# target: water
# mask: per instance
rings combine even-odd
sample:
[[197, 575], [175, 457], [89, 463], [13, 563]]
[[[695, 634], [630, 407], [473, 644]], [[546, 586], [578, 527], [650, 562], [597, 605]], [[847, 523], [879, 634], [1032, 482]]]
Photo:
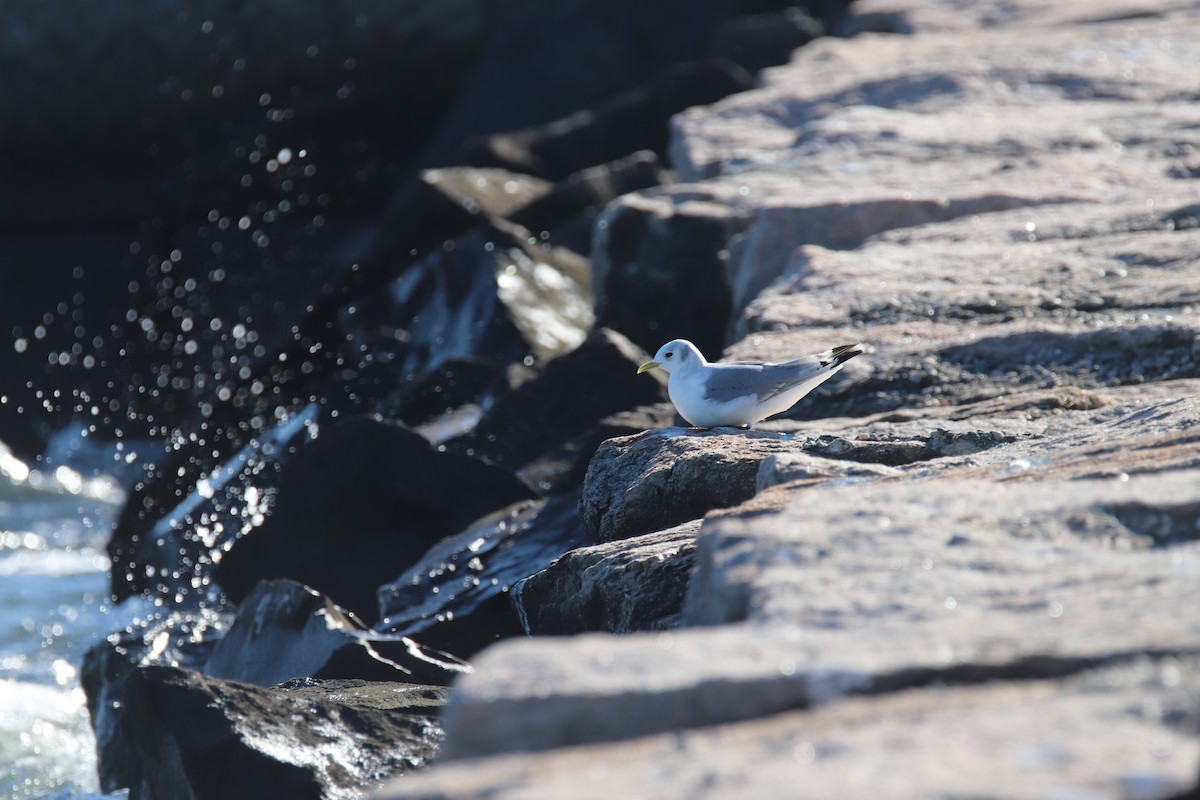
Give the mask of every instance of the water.
[[123, 608], [113, 609], [108, 601], [107, 559], [104, 548], [124, 495], [110, 478], [85, 478], [66, 467], [33, 469], [17, 460], [0, 443], [0, 800], [35, 798], [77, 800], [125, 797], [125, 793], [104, 796], [98, 789], [94, 743], [78, 672], [84, 651], [111, 630], [128, 623]]

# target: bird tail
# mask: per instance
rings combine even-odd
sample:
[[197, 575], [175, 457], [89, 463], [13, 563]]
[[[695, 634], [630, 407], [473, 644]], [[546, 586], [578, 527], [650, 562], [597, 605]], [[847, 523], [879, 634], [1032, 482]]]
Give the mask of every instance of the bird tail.
[[861, 354], [865, 351], [860, 343], [845, 345], [835, 347], [828, 351], [819, 354], [818, 358], [822, 367], [837, 367], [852, 358]]

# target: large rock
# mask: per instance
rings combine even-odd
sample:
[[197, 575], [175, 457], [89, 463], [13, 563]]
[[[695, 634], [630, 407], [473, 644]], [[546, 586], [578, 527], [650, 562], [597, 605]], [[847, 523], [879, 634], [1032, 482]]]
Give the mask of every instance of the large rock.
[[213, 642], [229, 624], [229, 615], [212, 609], [200, 612], [159, 609], [149, 609], [139, 620], [90, 647], [84, 655], [80, 670], [80, 681], [85, 694], [90, 721], [96, 740], [98, 778], [102, 791], [111, 792], [138, 784], [141, 767], [140, 757], [134, 751], [123, 729], [123, 720], [127, 706], [126, 683], [136, 668], [151, 666], [177, 666], [196, 670], [207, 660], [213, 648]]
[[1083, 797], [1194, 797], [1200, 747], [1193, 736], [1183, 735], [1174, 720], [1193, 718], [1199, 663], [1193, 656], [1142, 659], [1100, 668], [1065, 679], [963, 687], [935, 687], [841, 703], [809, 711], [794, 711], [760, 720], [664, 734], [611, 744], [558, 749], [535, 754], [447, 762], [428, 772], [392, 781], [372, 796], [380, 800], [461, 800], [482, 796], [504, 800], [535, 796], [565, 796], [600, 799], [622, 796], [650, 796], [663, 798], [792, 797], [938, 797], [975, 795], [984, 787], [1002, 787], [1003, 796], [1031, 800], [1066, 793]]
[[722, 251], [734, 235], [750, 224], [751, 212], [705, 190], [688, 187], [683, 193], [667, 187], [621, 197], [597, 219], [592, 251], [597, 323], [617, 330], [650, 353], [672, 338], [687, 338], [713, 357], [725, 341], [725, 330], [731, 316], [731, 293]]
[[139, 782], [131, 788], [130, 797], [139, 800], [164, 800], [168, 798], [358, 798], [367, 784], [423, 766], [435, 753], [442, 737], [437, 714], [446, 697], [444, 688], [358, 681], [301, 682], [296, 686], [268, 689], [205, 677], [197, 673], [166, 667], [145, 667], [132, 673], [125, 696], [128, 706], [123, 725], [143, 770]]
[[624, 92], [600, 104], [542, 126], [490, 136], [466, 154], [466, 160], [472, 163], [496, 165], [549, 178], [560, 179], [601, 163], [625, 157], [634, 152], [648, 150], [665, 159], [667, 154], [669, 121], [672, 115], [693, 106], [711, 103], [731, 94], [751, 88], [754, 80], [745, 70], [723, 59], [684, 64], [666, 70], [653, 80]]
[[[648, 7], [633, 0], [542, 0], [530, 4], [526, 11], [502, 20], [457, 98], [430, 157], [437, 164], [459, 162], [462, 142], [469, 137], [529, 127], [596, 105], [621, 92], [647, 83], [670, 66], [700, 57], [716, 24], [733, 14], [733, 4], [724, 0], [672, 0]], [[601, 162], [604, 158], [566, 171]]]
[[[601, 328], [575, 350], [550, 362], [535, 377], [495, 401], [469, 433], [447, 443], [447, 449], [477, 457], [515, 472], [549, 451], [597, 426], [605, 417], [666, 399], [665, 380], [643, 380], [635, 374], [638, 365], [648, 360], [648, 355], [619, 333]], [[565, 464], [565, 471], [573, 471], [570, 464]]]
[[702, 517], [709, 510], [732, 506], [753, 497], [759, 464], [769, 456], [800, 447], [789, 436], [768, 432], [737, 432], [727, 429], [700, 431], [670, 428], [607, 441], [601, 446], [589, 465], [579, 509], [591, 542], [606, 542], [652, 532]]
[[354, 417], [321, 429], [316, 437], [302, 443], [281, 463], [274, 493], [264, 499], [257, 523], [220, 544], [225, 551], [216, 569], [216, 580], [231, 599], [244, 599], [262, 579], [287, 577], [313, 587], [370, 623], [376, 617], [375, 589], [420, 559], [432, 545], [485, 514], [530, 496], [528, 490], [510, 474], [475, 460], [434, 450], [423, 438], [397, 424]]
[[590, 272], [585, 259], [564, 249], [542, 246], [530, 232], [499, 219], [492, 219], [434, 250], [405, 269], [371, 298], [347, 308], [342, 323], [358, 352], [391, 363], [390, 370], [396, 381], [414, 381], [451, 359], [482, 358], [504, 365], [547, 360], [572, 350], [584, 341], [593, 321]]
[[460, 682], [446, 714], [446, 759], [601, 741], [733, 721], [831, 701], [850, 694], [887, 692], [937, 681], [963, 682], [1059, 676], [1136, 656], [1186, 655], [1200, 649], [1200, 620], [1175, 614], [1196, 591], [1196, 578], [1186, 566], [1200, 559], [1200, 541], [1192, 524], [1200, 499], [1196, 470], [1114, 480], [998, 484], [991, 481], [921, 481], [766, 493], [773, 502], [707, 521], [700, 533], [684, 624], [745, 623], [659, 634], [519, 640], [498, 645], [476, 661], [476, 672]]
[[433, 546], [417, 563], [378, 590], [380, 621], [375, 628], [391, 636], [412, 636], [423, 642], [468, 658], [499, 639], [523, 634], [522, 624], [508, 596], [511, 588], [585, 540], [577, 509], [579, 490], [564, 494], [518, 503], [489, 515]]
[[556, 635], [590, 632], [625, 633], [672, 628], [678, 624], [692, 568], [695, 539], [700, 523], [693, 520], [663, 531], [613, 542], [577, 548], [566, 553], [539, 572], [517, 583], [513, 588], [512, 597], [519, 610], [526, 632], [532, 635]]
[[231, 625], [214, 647], [202, 670], [211, 677], [270, 687], [295, 678], [334, 679], [358, 679], [444, 685], [470, 668], [454, 657], [427, 649], [408, 638], [375, 636], [351, 614], [304, 585], [288, 580], [263, 581], [241, 604]]

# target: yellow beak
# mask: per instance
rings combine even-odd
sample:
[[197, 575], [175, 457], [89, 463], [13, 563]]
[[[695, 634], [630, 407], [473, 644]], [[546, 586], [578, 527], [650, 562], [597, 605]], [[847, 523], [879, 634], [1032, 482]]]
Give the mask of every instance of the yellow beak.
[[649, 361], [639, 366], [637, 370], [637, 374], [640, 374], [649, 370], [660, 367], [660, 363], [653, 361]]

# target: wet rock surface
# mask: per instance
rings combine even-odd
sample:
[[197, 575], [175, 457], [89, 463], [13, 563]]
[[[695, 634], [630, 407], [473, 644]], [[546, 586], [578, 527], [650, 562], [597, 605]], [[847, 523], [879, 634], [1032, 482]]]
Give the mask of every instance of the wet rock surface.
[[[442, 734], [435, 714], [445, 699], [444, 690], [409, 684], [350, 681], [311, 681], [270, 689], [219, 680], [168, 667], [147, 667], [135, 671], [129, 681], [124, 727], [143, 766], [140, 782], [131, 786], [131, 798], [177, 797], [220, 798], [279, 796], [302, 798], [359, 797], [364, 787], [379, 779], [418, 768], [435, 753]], [[290, 755], [280, 759], [280, 748], [286, 748]], [[225, 765], [221, 770], [212, 770], [214, 761]]]

